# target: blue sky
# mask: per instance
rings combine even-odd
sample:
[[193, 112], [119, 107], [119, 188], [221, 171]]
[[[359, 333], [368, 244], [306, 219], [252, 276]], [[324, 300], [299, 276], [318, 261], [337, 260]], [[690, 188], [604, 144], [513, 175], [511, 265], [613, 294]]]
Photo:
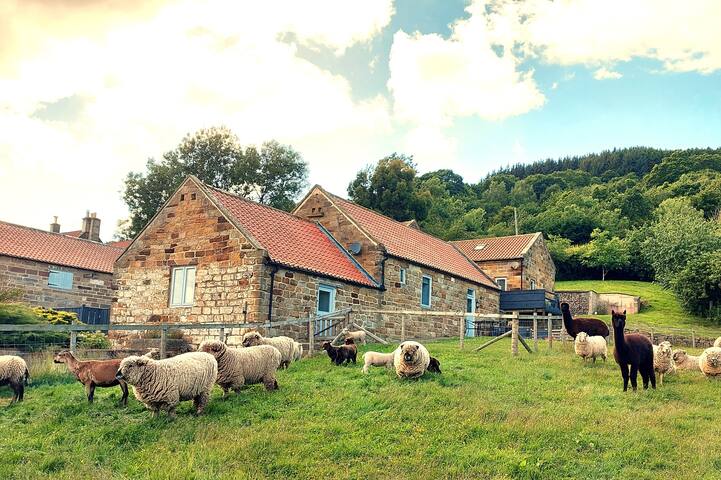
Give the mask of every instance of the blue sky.
[[[85, 210], [97, 211], [103, 222], [102, 236], [108, 239], [127, 212], [121, 199], [122, 180], [129, 171], [142, 171], [146, 160], [173, 148], [187, 132], [214, 125], [228, 125], [245, 145], [276, 139], [297, 149], [309, 163], [311, 181], [342, 195], [358, 169], [393, 151], [413, 155], [421, 172], [450, 167], [473, 183], [489, 172], [509, 164], [638, 145], [666, 148], [721, 147], [721, 28], [721, 1], [697, 0], [687, 3], [666, 0], [605, 1], [415, 0], [272, 0], [237, 2], [229, 0], [158, 0], [118, 2], [28, 2], [9, 0], [0, 6], [0, 171], [0, 219], [45, 228], [55, 214], [67, 230], [77, 229]], [[19, 209], [16, 198], [27, 198]]]

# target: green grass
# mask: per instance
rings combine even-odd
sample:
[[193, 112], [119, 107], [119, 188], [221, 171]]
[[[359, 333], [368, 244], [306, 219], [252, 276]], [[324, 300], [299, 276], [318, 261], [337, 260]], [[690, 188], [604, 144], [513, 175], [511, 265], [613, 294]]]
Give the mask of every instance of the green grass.
[[[426, 374], [420, 381], [399, 381], [391, 371], [375, 368], [366, 376], [357, 367], [334, 367], [323, 355], [302, 361], [279, 373], [280, 390], [269, 394], [256, 385], [223, 402], [217, 388], [205, 416], [193, 417], [188, 401], [179, 408], [177, 420], [155, 419], [131, 396], [128, 408], [118, 408], [119, 389], [98, 389], [94, 406], [86, 404], [81, 385], [65, 377], [28, 388], [25, 403], [0, 410], [0, 479], [76, 478], [191, 479], [295, 478], [374, 479], [399, 478], [592, 479], [652, 478], [697, 479], [721, 478], [721, 449], [718, 426], [721, 381], [709, 381], [700, 374], [688, 373], [667, 378], [665, 386], [657, 391], [622, 392], [620, 375], [614, 363], [585, 364], [572, 354], [570, 342], [549, 353], [542, 342], [540, 354], [510, 357], [508, 340], [502, 341], [479, 353], [470, 351], [481, 339], [469, 340], [463, 352], [451, 341], [428, 344], [431, 353], [442, 361], [443, 375]], [[6, 405], [10, 393], [3, 387], [0, 402]]]
[[[628, 316], [628, 325], [644, 325], [653, 327], [661, 332], [676, 328], [695, 330], [698, 335], [715, 338], [721, 334], [721, 326], [709, 320], [695, 316], [684, 311], [672, 292], [663, 288], [657, 284], [649, 282], [612, 280], [600, 281], [584, 280], [580, 281], [558, 281], [555, 286], [556, 290], [594, 290], [599, 293], [623, 293], [641, 297], [642, 301], [647, 302], [648, 306], [643, 308], [639, 314]], [[610, 315], [598, 315], [597, 317], [610, 322]]]

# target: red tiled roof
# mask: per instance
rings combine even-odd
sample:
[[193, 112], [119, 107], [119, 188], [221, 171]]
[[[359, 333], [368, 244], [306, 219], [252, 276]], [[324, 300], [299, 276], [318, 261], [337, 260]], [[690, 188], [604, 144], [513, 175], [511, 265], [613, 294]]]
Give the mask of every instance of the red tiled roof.
[[54, 233], [0, 221], [0, 255], [23, 258], [51, 264], [60, 265], [101, 272], [112, 273], [115, 260], [123, 253], [122, 249], [86, 240], [71, 237], [64, 234]]
[[82, 233], [82, 230], [74, 230], [76, 231], [59, 232], [63, 235], [64, 235], [72, 237], [79, 238]]
[[308, 271], [343, 280], [373, 287], [378, 285], [342, 249], [318, 224], [270, 207], [262, 205], [210, 187], [204, 186], [207, 192], [231, 215], [233, 220], [267, 251], [272, 261], [287, 267]]
[[113, 246], [113, 247], [125, 249], [126, 248], [132, 243], [132, 240], [122, 240], [118, 241], [113, 241], [107, 242], [107, 245]]
[[477, 239], [457, 241], [451, 242], [473, 261], [483, 261], [513, 259], [523, 258], [525, 252], [539, 234], [537, 233], [510, 236], [482, 238]]
[[379, 243], [383, 244], [388, 254], [401, 258], [484, 285], [497, 288], [494, 282], [472, 262], [449, 243], [405, 224], [326, 192], [332, 202]]

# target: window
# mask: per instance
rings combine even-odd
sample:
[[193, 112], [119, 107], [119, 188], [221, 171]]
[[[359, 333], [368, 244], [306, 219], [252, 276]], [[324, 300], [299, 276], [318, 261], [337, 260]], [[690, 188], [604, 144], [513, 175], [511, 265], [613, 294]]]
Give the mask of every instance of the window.
[[502, 291], [508, 290], [507, 289], [507, 279], [502, 277], [498, 277], [500, 278], [495, 278], [496, 283], [498, 284]]
[[421, 296], [421, 306], [429, 308], [431, 305], [432, 285], [432, 281], [431, 277], [424, 275], [422, 279]]
[[318, 288], [318, 295], [317, 314], [321, 315], [324, 314], [331, 313], [335, 311], [335, 300], [336, 288], [324, 285], [320, 285]]
[[196, 267], [192, 266], [186, 267], [177, 267], [172, 270], [171, 282], [170, 303], [170, 307], [179, 307], [192, 306], [194, 303], [194, 297], [195, 281]]
[[536, 288], [536, 283], [534, 279], [531, 279], [530, 282], [530, 288], [531, 290], [535, 290]]
[[52, 268], [49, 269], [48, 284], [49, 287], [68, 290], [72, 290], [73, 280], [73, 273], [71, 272], [63, 271]]
[[399, 280], [401, 284], [406, 284], [406, 269], [402, 268], [401, 267], [399, 274]]

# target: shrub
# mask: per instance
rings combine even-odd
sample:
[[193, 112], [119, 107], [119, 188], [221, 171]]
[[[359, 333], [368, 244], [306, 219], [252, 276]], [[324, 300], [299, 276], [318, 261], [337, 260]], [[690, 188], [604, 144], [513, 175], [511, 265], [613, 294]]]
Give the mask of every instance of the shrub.
[[[0, 324], [22, 325], [49, 324], [62, 325], [71, 323], [78, 318], [74, 313], [62, 312], [40, 307], [31, 308], [22, 304], [0, 304]], [[63, 332], [4, 332], [0, 337], [0, 346], [11, 347], [28, 351], [37, 351], [52, 345], [65, 347], [69, 345], [70, 334]]]
[[79, 347], [89, 349], [108, 349], [112, 347], [111, 343], [105, 334], [98, 332], [94, 333], [84, 333], [78, 335], [78, 343]]
[[679, 272], [673, 283], [673, 289], [679, 300], [686, 309], [697, 315], [714, 316], [720, 321], [721, 303], [721, 251], [716, 251], [699, 256], [690, 260], [684, 269]]

